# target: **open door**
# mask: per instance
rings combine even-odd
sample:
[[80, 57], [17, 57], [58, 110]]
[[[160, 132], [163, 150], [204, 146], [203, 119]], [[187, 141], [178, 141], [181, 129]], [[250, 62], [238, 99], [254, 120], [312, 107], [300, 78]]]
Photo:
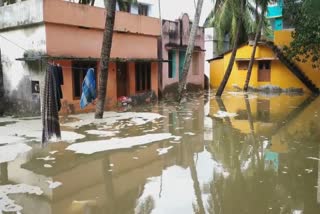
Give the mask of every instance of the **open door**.
[[127, 63], [125, 62], [118, 62], [117, 65], [117, 97], [126, 96], [128, 95], [127, 90], [128, 86], [127, 81], [128, 77], [127, 74]]

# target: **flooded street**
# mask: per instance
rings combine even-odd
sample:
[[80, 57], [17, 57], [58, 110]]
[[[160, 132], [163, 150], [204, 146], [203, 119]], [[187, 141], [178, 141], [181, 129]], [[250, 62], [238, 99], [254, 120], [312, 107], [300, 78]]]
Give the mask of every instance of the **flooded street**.
[[320, 214], [320, 98], [307, 95], [290, 96], [286, 95], [275, 96], [256, 94], [231, 93], [226, 92], [221, 99], [208, 95], [193, 94], [188, 97], [187, 102], [178, 106], [175, 102], [162, 101], [155, 105], [139, 106], [123, 112], [106, 112], [103, 120], [94, 120], [93, 113], [61, 117], [62, 141], [41, 145], [41, 119], [37, 117], [29, 118], [19, 118], [5, 117], [0, 119], [0, 213], [47, 214], [98, 214], [102, 213], [123, 214], [164, 214], [190, 213], [231, 214], [263, 214], [267, 213], [282, 214]]

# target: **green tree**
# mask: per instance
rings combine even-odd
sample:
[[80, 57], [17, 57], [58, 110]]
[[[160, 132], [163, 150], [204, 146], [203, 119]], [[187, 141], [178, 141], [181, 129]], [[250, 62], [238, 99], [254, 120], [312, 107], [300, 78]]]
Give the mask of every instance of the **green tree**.
[[320, 2], [317, 0], [303, 0], [299, 1], [291, 0], [286, 0], [284, 10], [284, 19], [291, 25], [296, 29], [292, 34], [292, 41], [289, 46], [284, 48], [284, 50], [288, 57], [300, 62], [304, 63], [311, 60], [313, 68], [320, 68], [320, 8]]
[[[256, 27], [256, 32], [254, 41], [253, 48], [249, 64], [245, 82], [244, 87], [244, 91], [247, 91], [251, 76], [254, 60], [257, 46], [261, 33], [263, 25], [265, 14], [268, 4], [271, 1], [269, 0], [256, 0], [256, 5], [255, 9], [256, 19], [259, 19], [257, 29]], [[260, 13], [258, 11], [260, 7], [261, 11], [260, 17], [258, 14]]]
[[[217, 47], [220, 54], [224, 51], [224, 45], [225, 37], [229, 34], [231, 44], [233, 44], [236, 37], [236, 30], [237, 16], [239, 13], [239, 1], [231, 0], [215, 0], [213, 8], [206, 19], [205, 24], [206, 27], [214, 27], [216, 31], [217, 35], [218, 45]], [[245, 6], [241, 15], [243, 21], [241, 22], [240, 29], [239, 42], [240, 44], [246, 42], [248, 38], [248, 34], [253, 32], [254, 26], [254, 16], [253, 12], [255, 11], [255, 4], [248, 0], [245, 0]]]
[[98, 100], [96, 106], [95, 117], [96, 119], [100, 119], [104, 116], [103, 115], [105, 104], [106, 93], [108, 76], [108, 72], [110, 57], [112, 42], [113, 33], [115, 17], [116, 5], [116, 0], [105, 0], [105, 4], [107, 12], [106, 17], [104, 34], [103, 35], [103, 42], [101, 52], [100, 68], [99, 79], [98, 91], [97, 96], [98, 94]]
[[218, 16], [217, 17], [217, 23], [219, 23], [220, 28], [224, 29], [225, 31], [225, 26], [227, 25], [228, 21], [231, 21], [231, 35], [235, 35], [231, 37], [233, 41], [231, 57], [223, 79], [219, 86], [219, 87], [216, 93], [216, 96], [221, 96], [229, 78], [232, 70], [236, 55], [238, 47], [241, 31], [241, 27], [243, 23], [244, 19], [244, 13], [247, 0], [224, 0], [219, 7], [217, 12], [220, 12]]

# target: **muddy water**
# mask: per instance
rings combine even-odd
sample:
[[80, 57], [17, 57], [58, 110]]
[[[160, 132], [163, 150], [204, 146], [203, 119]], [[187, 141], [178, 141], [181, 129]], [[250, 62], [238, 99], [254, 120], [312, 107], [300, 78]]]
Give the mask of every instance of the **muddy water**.
[[[123, 214], [173, 213], [256, 214], [273, 213], [280, 214], [320, 213], [320, 149], [320, 98], [306, 96], [267, 96], [255, 94], [227, 93], [220, 100], [208, 95], [194, 95], [189, 97], [187, 102], [179, 106], [172, 102], [162, 102], [153, 106], [142, 106], [131, 109], [125, 114], [112, 113], [105, 116], [110, 118], [100, 122], [92, 121], [91, 115], [76, 115], [61, 119], [65, 136], [63, 142], [53, 143], [41, 146], [38, 141], [39, 127], [35, 124], [40, 123], [39, 118], [24, 119], [0, 118], [0, 135], [2, 139], [0, 146], [0, 179], [0, 197], [14, 200], [13, 206], [20, 206], [21, 213], [39, 213], [44, 214], [79, 213], [98, 214], [102, 213]], [[0, 200], [0, 214], [3, 207], [9, 200]], [[23, 188], [15, 184], [27, 184]], [[7, 184], [14, 184], [9, 189]]]

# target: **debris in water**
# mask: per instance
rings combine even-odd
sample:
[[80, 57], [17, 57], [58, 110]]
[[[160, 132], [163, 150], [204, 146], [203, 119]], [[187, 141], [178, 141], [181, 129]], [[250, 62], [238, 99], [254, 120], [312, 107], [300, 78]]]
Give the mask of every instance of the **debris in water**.
[[48, 164], [44, 164], [44, 167], [47, 168], [52, 168], [52, 165]]
[[115, 165], [111, 163], [111, 164], [108, 165], [111, 167], [113, 167]]
[[112, 138], [108, 140], [94, 141], [85, 142], [81, 143], [76, 143], [69, 146], [65, 149], [68, 150], [73, 151], [77, 153], [84, 154], [93, 154], [99, 152], [114, 150], [132, 148], [130, 147], [142, 145], [159, 141], [166, 140], [174, 138], [176, 139], [179, 136], [175, 136], [169, 133], [158, 133], [156, 134], [148, 134], [140, 136], [129, 137], [123, 138]]
[[196, 134], [192, 132], [186, 132], [183, 134], [193, 136]]
[[140, 158], [136, 157], [133, 157], [134, 160], [138, 160]]
[[58, 152], [59, 151], [56, 150], [48, 152], [53, 155], [54, 154]]

